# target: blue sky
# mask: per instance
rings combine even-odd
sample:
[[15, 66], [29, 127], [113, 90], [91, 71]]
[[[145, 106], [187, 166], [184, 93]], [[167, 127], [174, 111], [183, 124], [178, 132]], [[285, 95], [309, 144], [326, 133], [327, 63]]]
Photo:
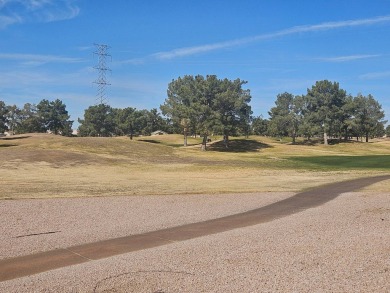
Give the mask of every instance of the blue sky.
[[112, 58], [106, 64], [113, 70], [106, 76], [111, 85], [107, 89], [108, 102], [112, 107], [145, 109], [158, 108], [164, 102], [168, 83], [179, 76], [216, 74], [219, 78], [248, 80], [246, 87], [251, 90], [252, 98], [251, 104], [254, 115], [268, 117], [267, 112], [274, 104], [277, 94], [287, 92], [297, 95], [304, 94], [316, 81], [326, 79], [339, 82], [341, 87], [354, 97], [359, 93], [365, 95], [372, 94], [381, 104], [386, 113], [386, 119], [390, 120], [390, 0], [332, 0], [324, 1], [302, 0], [289, 1], [285, 0], [122, 0], [109, 1], [95, 0], [0, 0], [0, 99], [9, 105], [15, 104], [21, 107], [27, 102], [36, 103], [43, 99], [61, 99], [66, 105], [72, 119], [82, 118], [86, 108], [97, 103], [97, 86], [93, 83], [99, 76], [94, 68], [98, 63], [93, 43], [107, 44]]

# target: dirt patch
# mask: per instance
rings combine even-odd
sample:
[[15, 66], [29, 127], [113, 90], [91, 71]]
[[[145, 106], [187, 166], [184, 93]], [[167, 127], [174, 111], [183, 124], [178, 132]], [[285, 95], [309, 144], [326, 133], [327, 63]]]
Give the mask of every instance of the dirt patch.
[[0, 163], [0, 167], [15, 169], [19, 168], [26, 164], [37, 163], [48, 165], [55, 168], [64, 167], [70, 167], [80, 165], [88, 165], [100, 163], [107, 163], [111, 161], [108, 159], [104, 159], [95, 155], [63, 151], [64, 150], [35, 150], [12, 148], [7, 149], [2, 151], [2, 160]]

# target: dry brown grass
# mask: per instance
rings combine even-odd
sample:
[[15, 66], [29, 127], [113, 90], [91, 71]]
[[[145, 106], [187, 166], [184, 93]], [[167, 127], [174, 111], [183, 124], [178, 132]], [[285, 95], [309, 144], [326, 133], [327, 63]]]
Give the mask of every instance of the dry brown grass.
[[[168, 136], [140, 138], [131, 141], [127, 138], [69, 138], [43, 134], [32, 134], [0, 140], [0, 168], [2, 176], [2, 182], [0, 186], [0, 198], [36, 198], [59, 197], [171, 194], [250, 192], [275, 191], [296, 191], [330, 182], [377, 174], [386, 172], [375, 170], [308, 170], [301, 166], [294, 167], [294, 163], [287, 159], [292, 156], [345, 155], [390, 154], [390, 141], [381, 141], [370, 144], [342, 144], [328, 147], [320, 146], [297, 146], [282, 144], [270, 138], [252, 138], [254, 147], [259, 148], [246, 151], [230, 152], [218, 151], [200, 152], [195, 139], [190, 142], [194, 145], [187, 148], [177, 147], [182, 141], [182, 136]], [[376, 191], [389, 190], [390, 184], [385, 181], [367, 189]]]

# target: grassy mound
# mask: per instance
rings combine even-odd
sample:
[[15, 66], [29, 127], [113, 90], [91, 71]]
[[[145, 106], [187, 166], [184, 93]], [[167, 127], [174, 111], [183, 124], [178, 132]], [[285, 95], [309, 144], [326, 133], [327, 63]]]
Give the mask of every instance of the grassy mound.
[[[183, 139], [182, 135], [167, 135], [148, 137], [139, 137], [132, 140], [126, 137], [100, 138], [63, 137], [46, 134], [31, 134], [0, 139], [0, 167], [3, 179], [0, 188], [0, 198], [28, 198], [51, 197], [94, 196], [165, 194], [218, 193], [235, 192], [284, 191], [296, 192], [305, 188], [333, 181], [379, 174], [390, 171], [390, 140], [380, 140], [370, 143], [351, 142], [334, 144], [329, 146], [301, 144], [293, 145], [287, 142], [265, 137], [232, 138], [227, 149], [220, 137], [212, 137], [206, 152], [200, 150], [201, 138], [189, 138], [189, 147], [182, 147]], [[381, 183], [375, 190], [386, 190], [386, 183]]]

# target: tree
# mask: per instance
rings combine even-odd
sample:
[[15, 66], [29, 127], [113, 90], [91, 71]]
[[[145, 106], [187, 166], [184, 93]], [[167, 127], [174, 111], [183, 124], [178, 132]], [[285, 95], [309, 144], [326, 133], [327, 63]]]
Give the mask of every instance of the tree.
[[140, 130], [138, 128], [136, 125], [136, 119], [137, 111], [136, 109], [131, 107], [126, 107], [128, 108], [120, 109], [113, 109], [113, 115], [115, 116], [116, 134], [119, 135], [129, 135], [131, 139], [136, 132]]
[[215, 130], [217, 122], [217, 114], [213, 107], [213, 101], [215, 97], [219, 92], [219, 81], [215, 75], [208, 75], [205, 79], [202, 75], [195, 76], [195, 83], [192, 90], [193, 95], [192, 98], [190, 112], [192, 116], [190, 120], [194, 133], [199, 133], [203, 137], [202, 146], [202, 150], [205, 152], [208, 138], [208, 136]]
[[184, 139], [184, 145], [186, 145], [186, 137], [188, 133], [199, 134], [203, 137], [202, 149], [206, 148], [207, 138], [211, 132], [224, 134], [227, 143], [229, 135], [235, 135], [240, 131], [248, 134], [251, 111], [249, 104], [251, 98], [249, 90], [243, 90], [242, 87], [247, 82], [239, 80], [231, 81], [227, 79], [221, 80], [214, 75], [210, 75], [205, 78], [200, 75], [196, 76], [185, 76], [172, 81], [168, 86], [167, 97], [163, 105], [160, 106], [162, 113], [183, 129]]
[[4, 102], [5, 101], [0, 101], [0, 132], [4, 132], [8, 130], [7, 121], [7, 117], [8, 109]]
[[310, 89], [307, 90], [306, 101], [307, 105], [306, 118], [306, 122], [310, 122], [312, 127], [322, 129], [324, 140], [324, 144], [328, 145], [328, 135], [340, 135], [340, 123], [343, 119], [343, 107], [346, 102], [346, 91], [340, 88], [338, 82], [331, 82], [327, 80], [317, 81], [315, 85]]
[[385, 116], [381, 106], [374, 98], [372, 95], [364, 96], [360, 94], [354, 98], [355, 109], [354, 116], [357, 134], [360, 136], [364, 136], [367, 143], [370, 136], [374, 137], [379, 135], [384, 132], [384, 125], [387, 121], [382, 120]]
[[21, 108], [20, 117], [20, 123], [17, 127], [17, 133], [21, 133], [45, 132], [46, 131], [43, 127], [41, 122], [38, 116], [37, 110], [37, 106], [34, 104], [26, 103], [22, 109]]
[[6, 115], [7, 122], [9, 131], [13, 135], [16, 133], [19, 126], [21, 122], [21, 110], [15, 105], [11, 105], [13, 106], [7, 106], [7, 109], [8, 111]]
[[150, 135], [153, 131], [161, 129], [162, 130], [166, 130], [168, 126], [165, 120], [161, 116], [157, 109], [147, 110], [137, 110], [136, 108], [128, 107], [123, 109], [119, 108], [113, 108], [112, 107], [102, 104], [96, 106], [92, 106], [85, 110], [84, 120], [79, 119], [80, 125], [79, 130], [81, 136], [109, 136], [116, 135], [120, 136], [127, 135], [132, 139], [134, 135]]
[[254, 117], [252, 120], [252, 131], [251, 129], [252, 134], [257, 135], [261, 135], [263, 136], [268, 134], [269, 120], [265, 119], [261, 116], [257, 116], [259, 117]]
[[140, 112], [140, 116], [138, 120], [139, 122], [140, 120], [143, 122], [141, 132], [144, 135], [149, 135], [153, 132], [159, 130], [165, 130], [165, 124], [164, 120], [160, 115], [157, 109], [155, 108], [154, 108], [149, 111], [147, 110], [142, 110], [138, 112]]
[[310, 139], [321, 132], [321, 126], [317, 123], [312, 121], [314, 117], [315, 119], [315, 115], [311, 115], [311, 113], [309, 110], [310, 100], [307, 95], [300, 95], [295, 97], [295, 102], [294, 100], [297, 115], [299, 120], [298, 129], [298, 135], [306, 137], [310, 142]]
[[129, 107], [124, 109], [113, 109], [113, 111], [116, 133], [118, 135], [129, 135], [132, 140], [133, 135], [139, 134], [146, 135], [150, 135], [154, 131], [159, 130], [166, 130], [167, 128], [166, 123], [155, 108], [149, 111], [147, 110], [138, 110], [134, 108]]
[[353, 135], [353, 132], [356, 127], [354, 116], [355, 108], [355, 104], [352, 96], [351, 95], [347, 95], [345, 104], [344, 105], [341, 110], [342, 110], [342, 122], [341, 127], [344, 134], [344, 140], [346, 140]]
[[57, 99], [51, 102], [45, 99], [43, 99], [37, 106], [37, 114], [39, 118], [42, 125], [42, 129], [51, 131], [56, 135], [60, 133], [64, 135], [70, 135], [72, 132], [71, 127], [74, 122], [69, 120], [70, 117], [66, 109], [66, 106], [61, 100]]
[[195, 77], [186, 75], [182, 79], [180, 76], [177, 80], [173, 80], [168, 84], [167, 95], [164, 104], [160, 106], [163, 115], [169, 118], [176, 127], [180, 127], [182, 129], [184, 137], [184, 146], [187, 146], [187, 136], [189, 131], [196, 133], [197, 129], [197, 119], [195, 107], [196, 97], [199, 87], [200, 80], [204, 78], [199, 76]]
[[215, 112], [216, 120], [216, 125], [214, 128], [218, 132], [222, 132], [227, 148], [228, 146], [228, 140], [230, 135], [244, 134], [247, 135], [249, 131], [250, 120], [252, 112], [249, 104], [251, 100], [250, 91], [242, 88], [247, 82], [237, 79], [233, 81], [226, 79], [217, 81], [219, 82], [218, 90], [212, 100], [212, 107]]
[[277, 95], [276, 106], [272, 108], [269, 112], [270, 117], [269, 130], [272, 135], [283, 136], [287, 135], [292, 137], [292, 142], [295, 143], [299, 125], [299, 118], [298, 113], [299, 109], [296, 105], [296, 101], [294, 95], [286, 92], [285, 93]]
[[79, 128], [79, 132], [81, 136], [98, 136], [107, 137], [112, 136], [115, 132], [115, 126], [113, 109], [109, 106], [104, 104], [98, 104], [100, 105], [91, 106], [87, 109], [85, 111], [84, 115], [84, 119], [80, 119], [78, 120], [80, 124]]
[[40, 101], [37, 106], [37, 114], [38, 120], [40, 124], [41, 132], [46, 132], [48, 129], [47, 125], [51, 115], [50, 106], [50, 102], [46, 99], [44, 99]]
[[389, 137], [390, 137], [390, 126], [389, 124], [386, 128], [385, 133], [386, 131], [386, 136]]

